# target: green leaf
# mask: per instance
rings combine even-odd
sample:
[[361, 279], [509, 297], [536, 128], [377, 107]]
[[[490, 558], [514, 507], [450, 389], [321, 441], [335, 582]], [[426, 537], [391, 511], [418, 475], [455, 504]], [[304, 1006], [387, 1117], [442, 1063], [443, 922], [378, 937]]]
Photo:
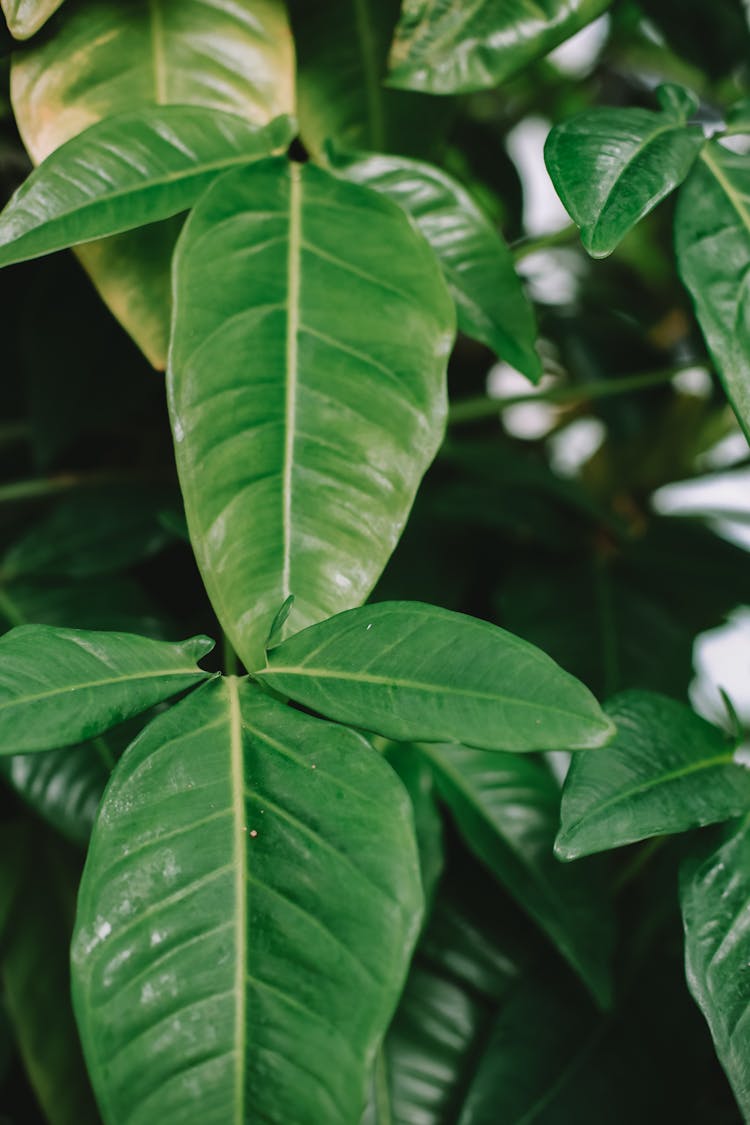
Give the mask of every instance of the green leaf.
[[605, 1007], [612, 1001], [610, 963], [613, 934], [611, 906], [598, 879], [598, 869], [590, 866], [564, 867], [553, 856], [553, 845], [558, 822], [559, 786], [543, 762], [518, 755], [502, 756], [458, 746], [441, 745], [421, 747], [433, 768], [439, 792], [451, 810], [459, 830], [467, 845], [541, 928], [588, 987], [599, 1004]]
[[389, 85], [436, 94], [469, 92], [495, 86], [551, 50], [604, 12], [611, 0], [570, 0], [563, 4], [556, 0], [478, 0], [458, 6], [442, 0], [404, 0], [391, 52]]
[[332, 153], [334, 170], [353, 182], [363, 184], [390, 197], [410, 215], [436, 253], [457, 308], [459, 330], [491, 347], [503, 359], [535, 381], [542, 375], [541, 360], [535, 349], [537, 332], [534, 313], [515, 271], [513, 257], [502, 239], [462, 186], [456, 180], [428, 164], [396, 156], [350, 156]]
[[445, 370], [455, 328], [452, 305], [432, 252], [396, 205], [373, 192], [342, 181], [313, 166], [268, 159], [223, 177], [205, 193], [186, 224], [175, 262], [175, 316], [168, 385], [177, 462], [193, 545], [213, 606], [247, 669], [260, 668], [264, 644], [279, 607], [292, 592], [296, 599], [287, 625], [297, 629], [357, 604], [367, 596], [399, 538], [420, 481], [441, 440], [446, 410]]
[[27, 836], [24, 852], [5, 853], [2, 862], [17, 865], [26, 859], [24, 880], [3, 945], [1, 976], [5, 1003], [25, 1070], [49, 1125], [98, 1125], [99, 1120], [81, 1053], [70, 1000], [69, 944], [75, 906], [77, 874], [73, 861], [57, 841], [50, 840], [36, 829]]
[[308, 151], [320, 156], [328, 139], [350, 149], [427, 153], [436, 133], [446, 122], [446, 107], [426, 97], [388, 89], [383, 85], [389, 46], [400, 8], [399, 0], [328, 0], [324, 5], [317, 0], [291, 0], [289, 6], [297, 57], [298, 112], [301, 136]]
[[750, 302], [748, 298], [746, 280], [750, 266], [750, 156], [729, 151], [716, 142], [707, 144], [680, 193], [675, 218], [675, 241], [679, 272], [692, 297], [698, 320], [728, 397], [746, 436], [750, 435]]
[[566, 860], [665, 834], [675, 833], [738, 816], [750, 806], [750, 771], [732, 760], [734, 749], [722, 732], [695, 714], [690, 708], [666, 697], [646, 692], [626, 692], [613, 698], [605, 708], [617, 727], [614, 740], [598, 754], [575, 754], [564, 786], [561, 810], [561, 828], [555, 843], [555, 854]]
[[286, 146], [294, 134], [290, 119], [283, 117], [262, 128], [232, 114], [186, 106], [148, 107], [111, 116], [78, 134], [51, 153], [20, 187], [0, 215], [0, 267], [177, 215], [191, 206], [212, 180], [222, 173]]
[[415, 747], [407, 744], [390, 743], [385, 751], [386, 759], [399, 776], [411, 799], [414, 817], [424, 895], [428, 907], [432, 905], [443, 870], [445, 857], [442, 820], [437, 806], [435, 789], [431, 771]]
[[89, 1070], [108, 1125], [151, 1125], [155, 1121], [199, 1120], [209, 1125], [255, 1120], [284, 1125], [351, 1125], [360, 1115], [375, 1053], [400, 992], [420, 920], [421, 894], [410, 801], [388, 764], [355, 733], [323, 723], [280, 704], [250, 683], [230, 680], [211, 682], [154, 722], [129, 748], [113, 776], [94, 833], [82, 884], [73, 950], [74, 1000]]
[[46, 22], [55, 11], [60, 7], [62, 0], [2, 0], [2, 9], [8, 25], [8, 29], [15, 38], [21, 40], [27, 39], [36, 33]]
[[607, 741], [615, 728], [586, 688], [562, 670], [541, 651], [501, 629], [465, 615], [414, 602], [379, 603], [341, 614], [299, 633], [267, 654], [267, 665], [256, 678], [328, 717], [376, 732], [398, 741], [455, 741], [488, 749], [522, 751], [597, 747]]
[[0, 639], [0, 752], [6, 754], [25, 753], [66, 746], [95, 737], [103, 731], [204, 680], [208, 674], [197, 667], [195, 663], [213, 649], [213, 642], [201, 636], [181, 643], [173, 644], [122, 633], [102, 633], [34, 625], [16, 627]]
[[[68, 0], [54, 35], [40, 40], [13, 59], [11, 78], [12, 102], [20, 134], [35, 164], [94, 123], [115, 115], [153, 106], [190, 105], [231, 113], [259, 126], [294, 110], [293, 48], [283, 4], [278, 0], [129, 0], [125, 6], [112, 0]], [[85, 244], [77, 253], [108, 304], [155, 366], [165, 366], [170, 316], [169, 266], [180, 221], [174, 218], [148, 230], [115, 236], [114, 242]]]
[[717, 1053], [731, 1084], [744, 1118], [750, 1116], [750, 980], [747, 967], [750, 962], [750, 935], [747, 906], [750, 895], [750, 819], [729, 827], [721, 844], [700, 861], [688, 862], [683, 869], [680, 893], [685, 933], [685, 960], [688, 985], [709, 1026]]
[[685, 179], [704, 143], [704, 136], [701, 128], [685, 126], [685, 120], [693, 105], [689, 94], [678, 87], [661, 87], [664, 112], [658, 113], [642, 109], [593, 108], [557, 126], [550, 132], [545, 145], [545, 162], [558, 194], [573, 220], [581, 229], [581, 238], [586, 251], [595, 258], [605, 257], [612, 252], [627, 232]]

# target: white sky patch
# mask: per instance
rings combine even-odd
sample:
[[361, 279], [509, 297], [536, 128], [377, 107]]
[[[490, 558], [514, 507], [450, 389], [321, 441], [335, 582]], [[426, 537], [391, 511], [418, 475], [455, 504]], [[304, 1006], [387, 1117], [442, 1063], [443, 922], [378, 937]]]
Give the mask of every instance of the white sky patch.
[[610, 25], [609, 16], [605, 15], [586, 26], [550, 53], [546, 60], [562, 73], [574, 77], [583, 77], [593, 68], [609, 35]]
[[582, 256], [573, 251], [560, 248], [552, 250], [541, 250], [524, 257], [518, 264], [518, 272], [524, 279], [531, 298], [536, 302], [549, 305], [567, 305], [574, 301], [578, 292], [580, 280], [586, 272], [587, 265]]
[[745, 607], [734, 612], [726, 623], [697, 637], [694, 646], [694, 661], [695, 677], [690, 687], [690, 699], [694, 709], [708, 719], [725, 727], [728, 723], [727, 709], [718, 689], [723, 689], [730, 698], [743, 725], [750, 726], [750, 608]]
[[700, 366], [686, 368], [673, 377], [672, 384], [680, 393], [706, 399], [712, 394], [713, 382], [710, 373], [707, 368]]
[[569, 218], [557, 195], [544, 163], [543, 148], [552, 124], [546, 118], [531, 115], [519, 122], [506, 138], [507, 149], [518, 170], [523, 187], [524, 203], [523, 213], [524, 225], [529, 235], [534, 237], [559, 230], [568, 224]]
[[583, 466], [596, 452], [606, 440], [607, 430], [603, 420], [593, 417], [587, 417], [575, 420], [557, 433], [552, 435], [547, 444], [549, 462], [553, 470], [561, 477], [574, 478]]
[[663, 515], [688, 516], [701, 516], [707, 518], [713, 531], [750, 552], [750, 467], [686, 481], [669, 484], [656, 491], [651, 498], [653, 510]]

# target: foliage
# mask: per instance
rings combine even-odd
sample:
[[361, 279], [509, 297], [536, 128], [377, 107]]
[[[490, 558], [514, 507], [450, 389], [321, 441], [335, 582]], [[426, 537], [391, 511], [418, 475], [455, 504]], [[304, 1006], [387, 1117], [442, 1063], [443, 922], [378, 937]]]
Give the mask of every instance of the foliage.
[[[741, 0], [714, 4], [709, 23], [699, 3], [376, 0], [3, 0], [0, 268], [6, 376], [0, 442], [0, 1120], [11, 1125], [198, 1125], [488, 1125], [500, 1122], [731, 1125], [750, 1118], [749, 775], [743, 761], [744, 701], [727, 699], [707, 718], [692, 683], [695, 639], [750, 601], [748, 553], [714, 517], [735, 514], [706, 506], [691, 517], [665, 514], [676, 481], [708, 482], [725, 465], [739, 479], [750, 431], [750, 24]], [[535, 230], [525, 156], [541, 117], [547, 170], [573, 225]], [[585, 27], [594, 53], [573, 75], [557, 49]]]

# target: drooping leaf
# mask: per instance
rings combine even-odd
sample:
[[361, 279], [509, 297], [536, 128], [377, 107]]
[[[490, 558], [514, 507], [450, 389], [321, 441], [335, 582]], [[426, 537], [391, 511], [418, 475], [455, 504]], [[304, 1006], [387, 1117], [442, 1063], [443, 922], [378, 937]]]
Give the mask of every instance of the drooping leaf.
[[718, 1056], [727, 1074], [744, 1118], [750, 1116], [750, 979], [747, 968], [750, 957], [750, 822], [746, 819], [726, 829], [723, 842], [700, 860], [686, 863], [681, 880], [681, 901], [685, 931], [685, 960], [688, 985], [708, 1024]]
[[436, 94], [468, 92], [495, 86], [552, 49], [603, 13], [611, 0], [571, 0], [563, 5], [557, 0], [504, 0], [481, 0], [459, 5], [443, 0], [405, 0], [391, 51], [389, 85]]
[[175, 263], [175, 316], [168, 385], [177, 462], [192, 541], [213, 606], [247, 669], [261, 667], [263, 647], [278, 609], [292, 592], [296, 598], [287, 626], [297, 629], [365, 600], [402, 531], [419, 482], [441, 440], [445, 414], [445, 369], [454, 327], [453, 307], [432, 252], [394, 203], [358, 185], [348, 184], [315, 167], [270, 158], [221, 178], [201, 199], [185, 227]]
[[348, 1125], [359, 1118], [376, 1050], [399, 994], [420, 921], [421, 891], [409, 800], [387, 763], [355, 733], [320, 722], [276, 702], [252, 684], [231, 679], [209, 683], [154, 722], [129, 749], [114, 774], [94, 832], [81, 889], [73, 948], [74, 1000], [91, 1077], [109, 1125], [200, 1119], [206, 1125], [261, 1120], [278, 1125]]
[[63, 847], [36, 829], [27, 833], [24, 850], [2, 854], [2, 865], [23, 866], [25, 876], [3, 944], [1, 974], [5, 1005], [28, 1078], [49, 1125], [98, 1125], [99, 1120], [83, 1060], [70, 1002], [69, 946], [75, 905], [77, 874], [75, 863]]
[[[259, 126], [294, 110], [293, 49], [283, 3], [276, 0], [131, 0], [124, 6], [116, 0], [68, 0], [54, 35], [34, 43], [13, 60], [10, 89], [16, 119], [23, 141], [36, 164], [90, 125], [111, 116], [150, 106], [189, 105], [231, 113]], [[144, 231], [114, 236], [113, 242], [86, 244], [77, 253], [108, 304], [155, 366], [165, 366], [170, 316], [169, 266], [180, 222], [174, 218]]]
[[420, 867], [425, 900], [428, 907], [433, 903], [444, 865], [443, 825], [438, 807], [432, 774], [424, 760], [414, 746], [392, 742], [385, 751], [386, 758], [400, 778], [411, 799], [414, 816], [416, 836], [420, 859]]
[[663, 110], [658, 112], [637, 108], [592, 108], [553, 128], [545, 143], [545, 163], [559, 196], [574, 221], [581, 229], [581, 239], [588, 253], [597, 259], [609, 255], [628, 231], [686, 178], [705, 141], [702, 129], [684, 124], [693, 106], [686, 91], [678, 87], [662, 87]]
[[21, 40], [28, 39], [38, 31], [61, 5], [62, 0], [2, 0], [2, 7], [9, 30], [15, 38]]
[[211, 651], [214, 643], [204, 636], [174, 644], [128, 634], [91, 632], [38, 625], [16, 627], [0, 639], [0, 754], [26, 753], [67, 746], [95, 737], [107, 729], [204, 680], [208, 674], [197, 667], [197, 661]]
[[324, 5], [315, 0], [291, 0], [289, 7], [298, 63], [297, 76], [298, 95], [297, 102], [301, 136], [307, 149], [319, 156], [327, 139], [348, 148], [428, 154], [435, 135], [446, 120], [446, 107], [419, 95], [389, 89], [383, 85], [388, 51], [400, 8], [399, 0], [330, 0]]
[[451, 811], [466, 844], [548, 936], [591, 991], [599, 1004], [606, 1007], [611, 999], [611, 959], [613, 932], [611, 906], [595, 868], [567, 867], [558, 862], [552, 852], [558, 821], [559, 789], [556, 781], [543, 762], [518, 755], [500, 756], [455, 745], [421, 746], [434, 770], [438, 789]]
[[555, 843], [555, 853], [565, 860], [632, 843], [653, 836], [674, 833], [739, 816], [750, 807], [750, 770], [733, 762], [733, 745], [727, 741], [725, 734], [695, 714], [690, 708], [666, 697], [644, 692], [626, 692], [610, 700], [605, 709], [616, 725], [615, 739], [597, 755], [575, 754], [564, 786], [561, 810], [561, 828]]
[[428, 164], [398, 156], [334, 154], [334, 170], [348, 179], [386, 194], [410, 214], [438, 257], [457, 308], [459, 330], [489, 346], [503, 359], [535, 381], [541, 376], [541, 360], [534, 347], [537, 335], [534, 313], [515, 271], [513, 257], [502, 239], [462, 186], [447, 174]]
[[597, 747], [607, 741], [615, 728], [586, 688], [562, 670], [542, 652], [501, 629], [471, 617], [415, 602], [379, 603], [343, 613], [306, 629], [267, 653], [267, 667], [256, 674], [261, 681], [330, 718], [370, 730], [398, 741], [454, 741], [489, 749], [524, 751]]
[[89, 127], [53, 151], [20, 187], [0, 215], [0, 267], [171, 217], [189, 208], [211, 181], [224, 172], [286, 146], [294, 131], [290, 119], [282, 116], [266, 126], [254, 125], [233, 114], [187, 106], [157, 106], [111, 116]]
[[750, 433], [750, 304], [746, 281], [750, 267], [750, 159], [747, 154], [734, 153], [714, 141], [706, 145], [679, 195], [675, 220], [675, 241], [679, 272], [692, 297], [699, 323], [729, 399], [746, 436]]

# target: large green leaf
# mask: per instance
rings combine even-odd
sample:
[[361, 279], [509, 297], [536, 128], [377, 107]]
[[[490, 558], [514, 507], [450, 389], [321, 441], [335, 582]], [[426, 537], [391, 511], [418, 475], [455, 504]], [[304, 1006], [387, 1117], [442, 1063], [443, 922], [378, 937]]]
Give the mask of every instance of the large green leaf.
[[73, 953], [75, 1006], [91, 1076], [108, 1125], [200, 1120], [205, 1125], [261, 1121], [281, 1125], [350, 1125], [359, 1118], [375, 1053], [399, 994], [420, 921], [421, 891], [409, 799], [386, 762], [355, 733], [313, 719], [275, 701], [252, 684], [231, 679], [210, 683], [155, 721], [127, 751], [114, 774], [95, 829], [81, 888]]
[[336, 153], [333, 164], [337, 173], [387, 195], [409, 213], [437, 255], [457, 307], [459, 328], [462, 332], [488, 345], [503, 359], [535, 381], [541, 376], [541, 360], [534, 347], [537, 335], [534, 313], [515, 271], [513, 257], [502, 239], [462, 186], [454, 179], [431, 165], [397, 156], [375, 155], [346, 156]]
[[548, 936], [586, 984], [599, 1003], [605, 1006], [611, 1001], [610, 963], [613, 933], [611, 907], [598, 878], [598, 870], [589, 866], [565, 867], [554, 858], [553, 845], [558, 822], [559, 789], [556, 781], [543, 762], [518, 755], [500, 756], [455, 745], [422, 746], [433, 768], [439, 792], [450, 808], [460, 832], [469, 847]]
[[750, 819], [728, 828], [723, 842], [700, 861], [686, 864], [681, 881], [681, 900], [685, 932], [685, 960], [688, 985], [708, 1023], [719, 1058], [726, 1071], [745, 1120], [750, 1116], [750, 978], [747, 973], [750, 960], [750, 932], [748, 909], [750, 898]]
[[750, 301], [748, 297], [747, 279], [750, 268], [750, 156], [729, 151], [715, 141], [705, 147], [679, 195], [675, 221], [675, 240], [679, 272], [692, 297], [700, 325], [730, 401], [746, 436], [750, 435]]
[[[128, 0], [126, 6], [116, 0], [68, 0], [55, 34], [18, 53], [12, 65], [11, 92], [16, 119], [24, 142], [36, 164], [90, 125], [111, 116], [149, 106], [190, 105], [232, 113], [261, 126], [279, 115], [292, 112], [294, 100], [293, 46], [281, 0]], [[86, 244], [77, 253], [110, 307], [156, 367], [165, 365], [170, 319], [169, 265], [180, 223], [175, 218], [145, 231], [115, 236], [114, 242]]]
[[560, 858], [569, 859], [631, 843], [653, 836], [685, 831], [691, 828], [729, 819], [750, 809], [750, 770], [733, 762], [733, 746], [721, 732], [684, 705], [666, 697], [644, 692], [627, 692], [613, 698], [605, 708], [617, 727], [614, 740], [597, 755], [575, 754], [565, 782], [561, 810], [561, 827], [554, 848]]
[[420, 859], [420, 867], [425, 900], [428, 907], [432, 905], [439, 882], [443, 872], [445, 858], [442, 821], [438, 806], [432, 773], [421, 755], [410, 744], [390, 743], [385, 752], [386, 759], [399, 776], [411, 799], [414, 816], [416, 836]]
[[446, 409], [445, 370], [454, 330], [453, 307], [431, 250], [394, 203], [358, 185], [348, 184], [315, 167], [272, 158], [224, 176], [204, 194], [185, 227], [175, 262], [175, 314], [168, 385], [177, 461], [192, 541], [214, 609], [248, 669], [260, 668], [264, 643], [278, 609], [292, 592], [297, 599], [290, 620], [297, 629], [365, 600], [402, 531], [419, 483], [441, 440]]
[[13, 629], [0, 640], [0, 754], [26, 753], [71, 745], [90, 738], [168, 698], [201, 682], [208, 675], [195, 664], [214, 647], [205, 636], [174, 644], [127, 634], [64, 629], [41, 625], [27, 625]]
[[535, 647], [486, 622], [418, 602], [395, 602], [377, 604], [344, 613], [313, 626], [267, 652], [267, 667], [256, 675], [261, 681], [326, 716], [402, 741], [457, 741], [482, 748], [522, 751], [597, 747], [606, 742], [615, 729], [588, 690]]
[[85, 1068], [70, 1002], [69, 948], [77, 883], [77, 866], [58, 841], [51, 840], [36, 826], [26, 834], [23, 849], [2, 854], [2, 866], [23, 867], [23, 881], [3, 943], [1, 975], [5, 1005], [27, 1075], [49, 1125], [98, 1125], [99, 1120]]
[[10, 32], [15, 38], [23, 40], [30, 37], [38, 31], [56, 10], [60, 7], [62, 0], [2, 0], [2, 7]]
[[658, 113], [639, 108], [615, 109], [597, 107], [586, 111], [556, 127], [550, 132], [545, 145], [545, 160], [548, 171], [563, 203], [574, 221], [580, 227], [583, 245], [592, 257], [599, 258], [609, 255], [627, 232], [685, 179], [704, 143], [704, 135], [699, 127], [688, 127], [685, 123], [695, 104], [680, 88], [660, 87], [664, 110]]
[[606, 10], [611, 0], [503, 0], [478, 0], [458, 5], [448, 0], [404, 0], [401, 17], [392, 46], [389, 85], [436, 94], [467, 92], [495, 86], [571, 36]]
[[170, 217], [188, 209], [217, 175], [286, 146], [294, 132], [289, 118], [282, 117], [261, 128], [232, 114], [186, 106], [153, 107], [107, 117], [55, 149], [21, 186], [0, 215], [0, 267]]

